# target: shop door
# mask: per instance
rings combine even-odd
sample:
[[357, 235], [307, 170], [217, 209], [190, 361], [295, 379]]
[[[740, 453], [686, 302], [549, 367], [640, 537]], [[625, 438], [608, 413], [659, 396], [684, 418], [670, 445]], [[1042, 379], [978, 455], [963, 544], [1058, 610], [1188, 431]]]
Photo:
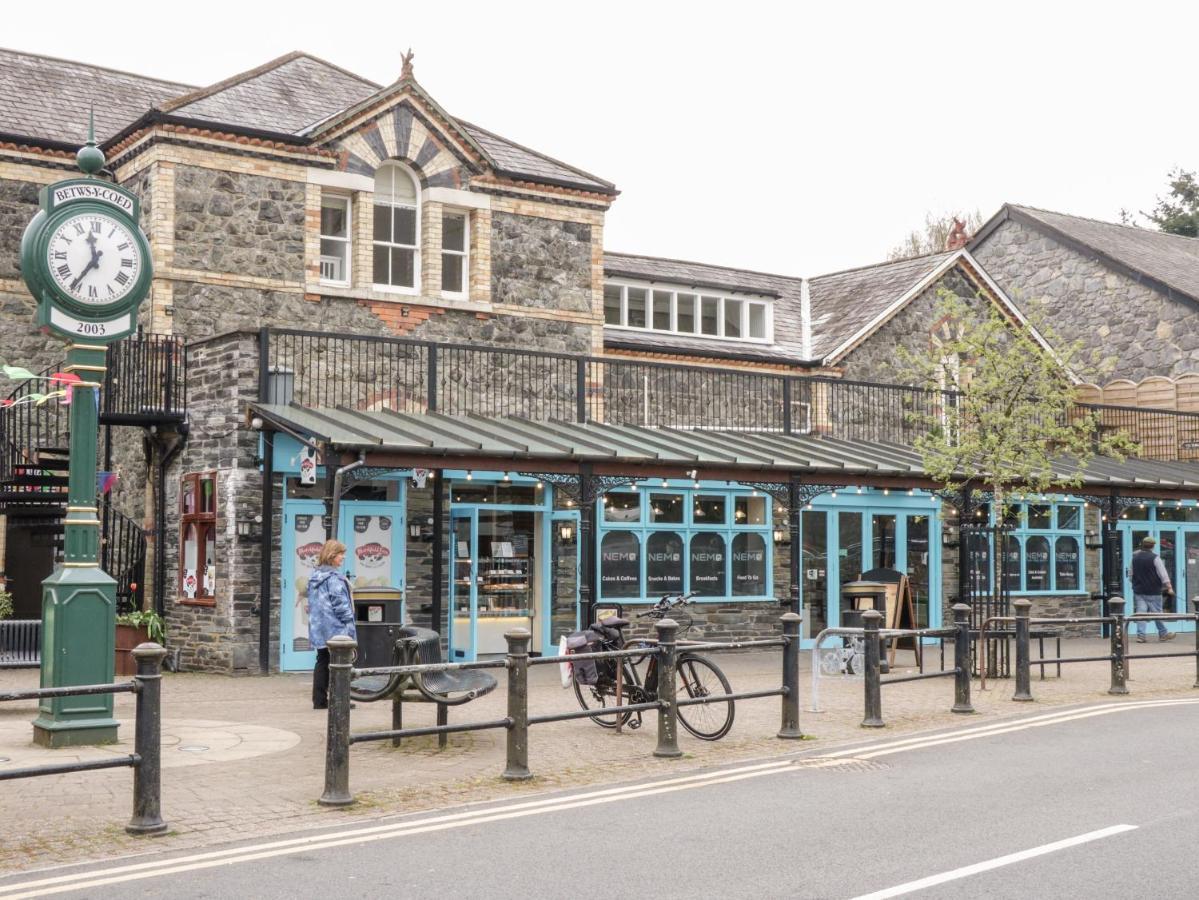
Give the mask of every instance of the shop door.
[[342, 501], [340, 509], [338, 538], [347, 548], [343, 572], [354, 590], [378, 587], [404, 588], [405, 521], [402, 504], [376, 501]]
[[477, 551], [478, 511], [469, 509], [452, 512], [451, 525], [452, 543], [451, 547], [452, 575], [450, 582], [449, 601], [450, 610], [449, 659], [453, 661], [469, 661], [474, 659], [477, 640], [478, 618], [478, 556]]
[[[1191, 598], [1199, 596], [1199, 529], [1171, 524], [1137, 523], [1135, 527], [1121, 527], [1124, 566], [1123, 579], [1126, 614], [1134, 614], [1135, 608], [1130, 573], [1131, 558], [1145, 536], [1153, 537], [1157, 542], [1155, 550], [1161, 558], [1175, 590], [1173, 597], [1163, 599], [1163, 612], [1169, 613], [1193, 611], [1187, 608]], [[1194, 625], [1190, 622], [1165, 622], [1169, 631], [1193, 631]], [[1146, 634], [1152, 634], [1157, 627], [1150, 622], [1146, 628]]]
[[310, 500], [290, 500], [283, 503], [283, 530], [281, 544], [280, 670], [285, 671], [310, 670], [314, 667], [316, 654], [309, 646], [308, 631], [307, 585], [326, 537], [323, 516], [325, 509], [323, 502]]
[[550, 588], [550, 614], [548, 618], [549, 632], [544, 643], [546, 655], [557, 655], [559, 640], [565, 635], [580, 628], [583, 614], [579, 607], [580, 564], [579, 541], [579, 516], [577, 511], [555, 512], [552, 518]]

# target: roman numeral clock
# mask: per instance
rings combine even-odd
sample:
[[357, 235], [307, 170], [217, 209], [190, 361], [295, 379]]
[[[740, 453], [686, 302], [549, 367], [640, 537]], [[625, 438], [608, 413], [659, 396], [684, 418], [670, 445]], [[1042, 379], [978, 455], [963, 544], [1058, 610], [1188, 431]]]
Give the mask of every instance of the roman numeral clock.
[[[38, 304], [38, 324], [67, 340], [64, 372], [74, 375], [70, 401], [70, 459], [62, 560], [42, 583], [41, 685], [43, 689], [113, 682], [117, 583], [99, 565], [101, 521], [96, 476], [99, 395], [105, 381], [107, 345], [135, 331], [137, 308], [149, 291], [152, 275], [150, 247], [138, 224], [139, 202], [129, 191], [95, 177], [106, 161], [91, 132], [88, 143], [76, 155], [84, 176], [44, 186], [39, 195], [40, 208], [25, 230], [21, 245], [21, 274]], [[118, 738], [112, 695], [43, 697], [33, 726], [35, 743], [51, 747], [111, 743]], [[146, 652], [165, 654], [160, 648], [147, 648]]]
[[149, 244], [137, 224], [140, 203], [134, 195], [110, 183], [88, 178], [59, 182], [43, 188], [39, 196], [41, 209], [28, 226], [21, 244], [21, 270], [27, 284], [39, 302], [39, 323], [65, 337], [107, 343], [131, 333], [136, 327], [136, 309], [149, 290], [152, 273]]

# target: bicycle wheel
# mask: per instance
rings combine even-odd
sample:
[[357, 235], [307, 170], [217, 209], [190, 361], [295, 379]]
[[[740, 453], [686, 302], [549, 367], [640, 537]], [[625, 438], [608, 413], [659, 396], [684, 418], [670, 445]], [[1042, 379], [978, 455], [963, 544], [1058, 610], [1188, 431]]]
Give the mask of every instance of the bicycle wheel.
[[[730, 683], [722, 671], [708, 659], [700, 656], [684, 654], [678, 660], [676, 674], [676, 690], [678, 699], [709, 698], [732, 693]], [[713, 700], [709, 702], [678, 707], [679, 722], [693, 735], [699, 739], [713, 741], [724, 737], [732, 727], [735, 711], [734, 700]]]
[[[587, 710], [598, 710], [615, 705], [615, 686], [611, 683], [602, 683], [593, 685], [581, 684], [576, 680], [573, 685], [576, 697], [581, 708]], [[602, 727], [613, 729], [617, 726], [618, 718], [621, 725], [625, 725], [631, 717], [631, 713], [620, 714], [613, 712], [606, 715], [598, 715], [591, 717], [594, 722]]]

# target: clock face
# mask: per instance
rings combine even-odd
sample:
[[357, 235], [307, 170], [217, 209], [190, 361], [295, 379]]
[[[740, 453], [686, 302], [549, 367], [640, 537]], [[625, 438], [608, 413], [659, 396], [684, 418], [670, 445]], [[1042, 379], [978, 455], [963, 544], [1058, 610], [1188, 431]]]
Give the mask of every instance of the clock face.
[[128, 227], [112, 217], [101, 213], [87, 212], [66, 219], [53, 233], [47, 246], [48, 272], [60, 289], [80, 303], [96, 305], [107, 305], [118, 302], [136, 285], [142, 266], [141, 248]]

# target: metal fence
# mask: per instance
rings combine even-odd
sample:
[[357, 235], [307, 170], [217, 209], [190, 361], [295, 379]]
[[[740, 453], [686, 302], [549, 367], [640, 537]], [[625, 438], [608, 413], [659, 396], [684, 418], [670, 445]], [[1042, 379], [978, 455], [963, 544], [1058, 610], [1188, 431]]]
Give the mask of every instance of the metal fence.
[[[938, 423], [949, 424], [958, 393], [855, 380], [502, 347], [439, 343], [407, 338], [332, 334], [294, 329], [263, 328], [260, 336], [261, 398], [313, 407], [344, 407], [360, 410], [434, 411], [454, 415], [517, 416], [532, 419], [666, 427], [826, 434], [844, 439], [886, 442], [907, 446]], [[1099, 433], [1121, 431], [1140, 444], [1138, 455], [1153, 459], [1199, 459], [1199, 413], [1079, 403], [1078, 411], [1096, 414]]]

